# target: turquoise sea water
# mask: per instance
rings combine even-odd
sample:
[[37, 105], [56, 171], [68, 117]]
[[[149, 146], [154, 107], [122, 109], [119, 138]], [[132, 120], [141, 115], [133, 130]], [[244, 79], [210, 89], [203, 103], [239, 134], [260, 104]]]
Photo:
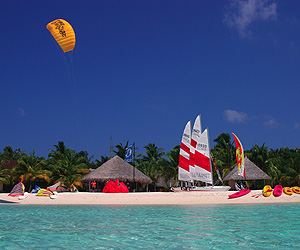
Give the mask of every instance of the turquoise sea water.
[[0, 205], [0, 249], [300, 249], [300, 204], [268, 204], [266, 205], [227, 205], [193, 206], [38, 206]]

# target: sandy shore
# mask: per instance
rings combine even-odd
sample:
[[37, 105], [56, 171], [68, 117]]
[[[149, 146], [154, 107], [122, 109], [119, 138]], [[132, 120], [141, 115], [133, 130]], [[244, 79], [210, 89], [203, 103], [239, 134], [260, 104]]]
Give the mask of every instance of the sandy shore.
[[[261, 190], [255, 190], [244, 196], [233, 199], [229, 199], [228, 196], [236, 191], [216, 192], [147, 192], [107, 194], [108, 193], [89, 193], [85, 192], [69, 193], [59, 193], [56, 199], [51, 199], [47, 197], [36, 196], [35, 194], [29, 194], [27, 198], [23, 200], [20, 200], [16, 197], [11, 197], [6, 193], [0, 193], [0, 205], [12, 204], [21, 205], [98, 205], [194, 205], [217, 204], [249, 204], [282, 203], [300, 203], [300, 194], [294, 194], [290, 196], [283, 194], [279, 197], [275, 197], [272, 195], [269, 197], [263, 197], [261, 194]], [[253, 195], [258, 195], [258, 198], [253, 197]]]

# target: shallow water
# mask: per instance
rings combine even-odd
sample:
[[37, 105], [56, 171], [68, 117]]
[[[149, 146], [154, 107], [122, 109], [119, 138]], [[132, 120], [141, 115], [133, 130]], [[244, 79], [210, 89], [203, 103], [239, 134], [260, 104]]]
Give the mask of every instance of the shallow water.
[[217, 205], [195, 206], [69, 206], [42, 206], [32, 205], [28, 206], [10, 205], [0, 205], [0, 249], [130, 249], [299, 249], [300, 239], [300, 204], [268, 204], [266, 205]]

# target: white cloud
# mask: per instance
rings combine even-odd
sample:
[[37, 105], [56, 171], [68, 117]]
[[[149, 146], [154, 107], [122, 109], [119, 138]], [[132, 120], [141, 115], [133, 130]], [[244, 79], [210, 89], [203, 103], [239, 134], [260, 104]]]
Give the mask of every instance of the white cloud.
[[276, 121], [274, 117], [270, 116], [265, 116], [265, 121], [263, 123], [266, 128], [273, 128], [278, 127], [279, 123]]
[[26, 113], [24, 109], [20, 108], [17, 109], [19, 116], [23, 117], [26, 116]]
[[228, 110], [230, 109], [223, 111], [223, 115], [224, 119], [232, 123], [241, 123], [246, 121], [248, 117], [246, 113], [242, 112], [240, 112], [233, 110]]
[[251, 32], [250, 25], [255, 21], [261, 20], [265, 21], [267, 20], [276, 19], [277, 15], [277, 4], [269, 0], [231, 0], [225, 12], [224, 16], [224, 23], [231, 28], [236, 29], [241, 37], [244, 38], [248, 36], [251, 36]]

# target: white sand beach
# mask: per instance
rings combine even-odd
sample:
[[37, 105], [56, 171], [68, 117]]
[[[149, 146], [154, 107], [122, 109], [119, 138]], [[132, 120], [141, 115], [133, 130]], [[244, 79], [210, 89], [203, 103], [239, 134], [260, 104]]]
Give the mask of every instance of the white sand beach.
[[[264, 197], [261, 190], [254, 190], [242, 197], [232, 199], [228, 199], [228, 195], [232, 194], [236, 191], [216, 192], [147, 192], [125, 193], [116, 193], [112, 194], [104, 193], [90, 193], [86, 192], [66, 193], [59, 193], [56, 199], [51, 199], [47, 197], [36, 196], [36, 194], [29, 194], [27, 198], [23, 200], [19, 200], [18, 197], [11, 197], [6, 193], [0, 193], [0, 205], [10, 204], [23, 205], [195, 205], [218, 204], [245, 204], [288, 203], [300, 203], [300, 194], [294, 194], [290, 196], [283, 193], [280, 197], [275, 197], [272, 195], [269, 197]], [[258, 195], [258, 198], [253, 197], [253, 195]]]

